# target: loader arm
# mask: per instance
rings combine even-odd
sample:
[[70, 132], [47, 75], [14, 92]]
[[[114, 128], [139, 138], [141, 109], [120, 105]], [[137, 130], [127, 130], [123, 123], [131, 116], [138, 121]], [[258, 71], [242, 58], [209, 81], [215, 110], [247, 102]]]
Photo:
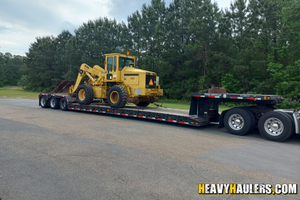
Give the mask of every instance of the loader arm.
[[[76, 81], [74, 85], [70, 86], [69, 90], [69, 94], [74, 93], [75, 93], [82, 80], [85, 76], [86, 76], [90, 77], [89, 82], [93, 83], [91, 85], [97, 84], [98, 85], [102, 85], [106, 72], [105, 70], [100, 67], [101, 66], [96, 65], [92, 68], [87, 65], [88, 64], [83, 63], [80, 68], [79, 71]], [[98, 76], [98, 78], [95, 77]]]

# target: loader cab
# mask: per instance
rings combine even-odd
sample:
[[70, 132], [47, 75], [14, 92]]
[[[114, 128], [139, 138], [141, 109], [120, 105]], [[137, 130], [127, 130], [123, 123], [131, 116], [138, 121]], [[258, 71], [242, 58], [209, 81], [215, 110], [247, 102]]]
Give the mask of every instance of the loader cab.
[[105, 54], [105, 69], [108, 73], [107, 74], [107, 81], [110, 82], [120, 82], [121, 80], [121, 75], [122, 69], [123, 71], [125, 67], [130, 67], [134, 68], [135, 66], [135, 61], [136, 57], [117, 53], [113, 53], [111, 54]]
[[134, 69], [134, 60], [133, 58], [121, 57], [120, 55], [119, 60], [119, 71], [121, 71], [125, 68], [123, 67], [133, 67]]

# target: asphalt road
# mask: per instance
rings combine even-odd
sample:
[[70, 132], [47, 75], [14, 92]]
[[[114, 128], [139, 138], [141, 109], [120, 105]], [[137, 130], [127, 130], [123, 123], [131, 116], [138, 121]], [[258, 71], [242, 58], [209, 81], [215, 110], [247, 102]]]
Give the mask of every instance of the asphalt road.
[[300, 199], [300, 195], [292, 196], [267, 196], [247, 195], [239, 196], [233, 195], [207, 196], [198, 194], [198, 183], [300, 183], [300, 137], [296, 136], [282, 143], [273, 142], [264, 140], [257, 131], [242, 137], [229, 134], [225, 129], [217, 129], [215, 124], [198, 128], [148, 120], [72, 111], [65, 111], [39, 108], [37, 100], [23, 99], [0, 98], [0, 196], [1, 200], [28, 199], [139, 199], [272, 199]]

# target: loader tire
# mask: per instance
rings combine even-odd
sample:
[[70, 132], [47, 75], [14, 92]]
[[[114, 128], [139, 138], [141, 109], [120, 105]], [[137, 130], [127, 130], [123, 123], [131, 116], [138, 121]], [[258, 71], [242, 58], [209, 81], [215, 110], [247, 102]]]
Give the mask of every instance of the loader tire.
[[140, 106], [146, 107], [151, 103], [149, 102], [139, 102], [139, 103], [135, 105]]
[[88, 104], [92, 103], [94, 95], [93, 89], [90, 85], [86, 84], [83, 84], [79, 86], [76, 92], [76, 100], [79, 104], [84, 105], [90, 105]]
[[120, 85], [115, 85], [110, 88], [108, 92], [107, 98], [109, 106], [113, 108], [120, 108], [125, 106], [127, 102], [127, 93], [125, 89], [125, 88]]

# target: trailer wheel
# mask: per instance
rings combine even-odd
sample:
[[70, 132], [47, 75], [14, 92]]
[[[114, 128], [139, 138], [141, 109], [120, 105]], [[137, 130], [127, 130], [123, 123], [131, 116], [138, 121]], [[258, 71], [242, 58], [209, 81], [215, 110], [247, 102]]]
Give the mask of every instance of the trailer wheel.
[[58, 109], [59, 107], [59, 99], [55, 98], [56, 97], [51, 97], [50, 100], [50, 107], [53, 109]]
[[108, 92], [107, 98], [109, 106], [113, 107], [114, 108], [120, 108], [125, 106], [127, 102], [127, 93], [125, 89], [125, 88], [120, 85], [115, 85], [111, 87]]
[[146, 107], [151, 103], [149, 102], [139, 102], [139, 103], [135, 105], [140, 106]]
[[87, 84], [84, 84], [79, 86], [76, 92], [76, 100], [79, 104], [84, 105], [89, 105], [93, 100], [94, 94], [92, 86], [91, 86]]
[[66, 111], [68, 110], [68, 107], [67, 102], [65, 98], [61, 98], [59, 102], [59, 106], [61, 110]]
[[272, 111], [263, 115], [260, 119], [258, 125], [259, 131], [262, 136], [267, 139], [273, 141], [280, 141], [280, 142], [285, 140], [292, 136], [294, 133], [294, 124], [292, 118], [287, 114], [283, 112], [280, 112]]
[[49, 104], [47, 100], [46, 96], [42, 96], [40, 99], [40, 104], [42, 108], [48, 108], [49, 106]]
[[227, 130], [231, 133], [237, 135], [244, 135], [248, 133], [252, 130], [253, 130], [255, 123], [255, 119], [253, 115], [249, 110], [241, 108], [234, 108], [226, 112], [224, 119], [224, 124]]

